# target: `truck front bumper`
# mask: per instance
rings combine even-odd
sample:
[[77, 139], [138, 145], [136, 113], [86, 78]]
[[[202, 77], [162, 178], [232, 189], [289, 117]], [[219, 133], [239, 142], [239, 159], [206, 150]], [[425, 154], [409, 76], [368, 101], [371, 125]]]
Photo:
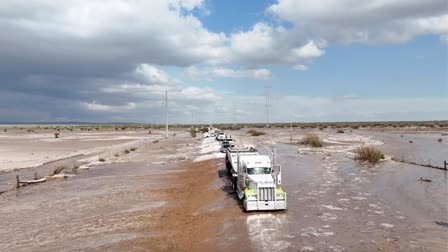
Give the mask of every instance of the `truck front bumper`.
[[287, 209], [287, 205], [286, 200], [268, 201], [252, 201], [244, 200], [243, 202], [243, 206], [246, 211], [255, 211], [274, 210], [285, 210]]

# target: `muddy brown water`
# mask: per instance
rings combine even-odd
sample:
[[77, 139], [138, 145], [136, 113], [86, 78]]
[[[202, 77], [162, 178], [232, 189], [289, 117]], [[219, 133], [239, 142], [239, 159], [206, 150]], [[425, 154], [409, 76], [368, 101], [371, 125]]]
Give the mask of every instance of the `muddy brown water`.
[[[246, 224], [252, 249], [256, 251], [296, 251], [301, 249], [319, 251], [374, 251], [378, 250], [395, 251], [446, 251], [448, 244], [448, 229], [442, 224], [447, 222], [447, 201], [448, 197], [446, 172], [429, 168], [389, 161], [374, 166], [359, 163], [342, 153], [329, 155], [317, 153], [311, 154], [297, 154], [297, 146], [285, 144], [276, 144], [277, 159], [283, 168], [283, 187], [288, 193], [288, 211], [278, 213], [251, 213], [233, 226], [240, 226]], [[393, 144], [398, 145], [397, 149], [406, 142], [393, 142], [395, 136], [391, 136], [392, 140], [381, 147], [387, 149]], [[271, 146], [260, 145], [256, 147], [263, 153], [268, 155], [271, 151]], [[427, 145], [437, 144], [432, 135], [422, 142]], [[427, 183], [419, 181], [420, 177], [430, 178], [433, 182]], [[444, 148], [434, 147], [436, 153], [444, 153]], [[410, 154], [417, 154], [422, 147], [418, 147]], [[440, 157], [432, 151], [430, 158]]]
[[[389, 161], [374, 166], [358, 163], [344, 153], [327, 155], [323, 153], [297, 154], [297, 146], [288, 144], [276, 144], [277, 158], [283, 169], [283, 188], [288, 194], [288, 210], [283, 212], [243, 212], [226, 175], [223, 160], [217, 160], [209, 165], [210, 172], [203, 178], [202, 173], [190, 174], [187, 180], [184, 174], [186, 168], [177, 163], [160, 165], [137, 158], [131, 162], [104, 165], [79, 174], [61, 183], [56, 181], [26, 188], [18, 192], [10, 191], [0, 196], [0, 247], [2, 251], [68, 251], [81, 250], [144, 251], [149, 248], [153, 251], [168, 251], [192, 248], [196, 251], [378, 251], [446, 251], [448, 239], [447, 216], [447, 176], [443, 171]], [[380, 148], [400, 149], [406, 142], [401, 142], [394, 135]], [[260, 153], [269, 154], [271, 147], [254, 138]], [[420, 177], [430, 178], [433, 182], [419, 182]], [[418, 155], [420, 146], [416, 145], [412, 150]], [[190, 189], [186, 192], [178, 192], [186, 186]], [[173, 152], [177, 150], [170, 145], [166, 147]], [[145, 150], [141, 150], [139, 158], [145, 156]], [[388, 135], [375, 137], [387, 139]]]

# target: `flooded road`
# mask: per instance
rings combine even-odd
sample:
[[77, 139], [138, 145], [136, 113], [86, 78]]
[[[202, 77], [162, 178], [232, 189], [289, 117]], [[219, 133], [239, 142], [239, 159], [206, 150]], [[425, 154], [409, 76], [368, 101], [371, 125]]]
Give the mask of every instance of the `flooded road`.
[[[410, 145], [400, 135], [378, 134], [373, 137], [360, 137], [357, 132], [339, 135], [323, 132], [322, 137], [332, 144], [317, 151], [308, 151], [297, 144], [288, 143], [288, 132], [276, 129], [261, 137], [250, 137], [242, 131], [232, 132], [238, 143], [244, 142], [253, 145], [263, 154], [269, 154], [275, 145], [277, 163], [282, 165], [283, 188], [288, 194], [288, 210], [283, 212], [243, 212], [230, 183], [222, 156], [218, 154], [219, 146], [212, 138], [204, 140], [187, 138], [164, 140], [159, 143], [142, 146], [137, 151], [121, 156], [112, 163], [96, 165], [89, 170], [83, 170], [65, 180], [56, 180], [18, 190], [10, 190], [0, 195], [0, 251], [7, 251], [199, 251], [446, 251], [448, 244], [447, 172], [435, 169], [386, 160], [376, 165], [369, 165], [355, 161], [349, 151], [359, 140], [377, 144], [390, 156], [393, 150], [406, 150], [414, 156], [420, 155], [421, 144], [437, 143], [432, 135], [419, 140], [409, 149], [400, 145]], [[432, 158], [443, 156], [445, 145], [436, 145], [431, 152]], [[0, 182], [11, 181], [12, 174], [0, 174]], [[420, 177], [429, 179], [433, 182], [421, 182]]]

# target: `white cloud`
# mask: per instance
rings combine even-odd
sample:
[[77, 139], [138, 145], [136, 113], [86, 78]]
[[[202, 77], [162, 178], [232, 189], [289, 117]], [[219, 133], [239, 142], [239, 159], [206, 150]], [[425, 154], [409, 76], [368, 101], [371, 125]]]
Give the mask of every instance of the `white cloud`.
[[173, 78], [163, 71], [153, 66], [147, 64], [138, 66], [134, 72], [145, 76], [142, 82], [134, 81], [129, 80], [123, 83], [119, 83], [111, 84], [100, 89], [100, 91], [106, 94], [126, 94], [129, 99], [133, 99], [138, 98], [143, 101], [148, 100], [161, 99], [167, 90], [169, 92], [169, 96], [179, 102], [180, 106], [185, 106], [193, 102], [208, 103], [220, 100], [222, 98], [213, 89], [206, 87], [200, 87], [190, 86], [179, 80]]
[[253, 75], [255, 79], [264, 80], [266, 80], [270, 78], [271, 76], [271, 71], [267, 69], [258, 69], [253, 71]]
[[320, 1], [308, 0], [279, 0], [268, 8], [268, 12], [282, 20], [293, 23], [296, 28], [305, 29], [311, 31], [311, 36], [319, 37], [331, 42], [351, 43], [355, 42], [370, 43], [398, 43], [408, 41], [416, 36], [428, 34], [444, 35], [448, 34], [448, 17], [446, 0], [382, 0], [364, 1], [342, 0], [324, 0]]
[[[203, 8], [203, 0], [153, 0], [149, 1], [141, 0], [130, 1], [114, 0], [106, 1], [96, 0], [61, 1], [41, 0], [16, 0], [12, 1], [0, 1], [0, 52], [6, 62], [10, 56], [29, 59], [40, 58], [39, 63], [45, 67], [45, 63], [79, 63], [88, 64], [92, 67], [97, 68], [116, 64], [120, 61], [122, 68], [145, 62], [150, 64], [171, 65], [183, 66], [221, 58], [226, 51], [226, 36], [222, 33], [209, 32], [192, 13], [193, 10]], [[35, 44], [39, 44], [39, 50], [35, 50]]]
[[306, 59], [310, 59], [319, 57], [324, 54], [324, 51], [319, 48], [314, 41], [309, 41], [308, 43], [303, 46], [299, 48], [294, 49], [294, 53], [296, 54], [298, 58]]
[[300, 63], [303, 64], [323, 55], [327, 43], [323, 40], [316, 41], [308, 38], [304, 32], [294, 29], [288, 29], [282, 26], [275, 26], [264, 23], [257, 23], [248, 31], [243, 31], [236, 33], [230, 35], [230, 46], [232, 53], [230, 59], [241, 64], [251, 66], [272, 64], [285, 65], [292, 65]]
[[294, 66], [293, 67], [294, 70], [303, 71], [307, 71], [308, 69], [308, 67], [304, 65], [300, 64], [298, 64]]
[[188, 77], [194, 80], [211, 80], [222, 77], [225, 78], [252, 78], [260, 80], [268, 80], [271, 76], [271, 71], [267, 69], [262, 68], [260, 69], [256, 69], [238, 70], [222, 67], [218, 67], [212, 68], [208, 67], [200, 69], [194, 66], [187, 68], [185, 72]]
[[96, 111], [111, 111], [111, 112], [115, 111], [130, 110], [136, 108], [136, 104], [132, 102], [130, 102], [124, 105], [111, 105], [101, 104], [94, 102], [90, 103], [86, 102], [81, 103], [81, 105], [85, 108], [89, 110]]
[[159, 70], [153, 66], [146, 64], [141, 64], [136, 68], [135, 73], [138, 77], [141, 77], [143, 81], [147, 83], [162, 84], [167, 84], [169, 81], [167, 74], [162, 71]]

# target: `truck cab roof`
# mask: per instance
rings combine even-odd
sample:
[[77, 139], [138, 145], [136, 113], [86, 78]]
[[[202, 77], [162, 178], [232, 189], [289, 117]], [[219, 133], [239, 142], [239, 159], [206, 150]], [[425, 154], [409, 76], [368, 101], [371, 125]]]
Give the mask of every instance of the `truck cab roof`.
[[262, 167], [271, 167], [271, 161], [269, 156], [265, 155], [250, 155], [248, 156], [241, 156], [240, 158], [240, 162], [242, 162], [247, 168]]
[[258, 151], [254, 148], [250, 147], [248, 148], [232, 148], [228, 150], [231, 153], [241, 153], [252, 152], [256, 152]]

